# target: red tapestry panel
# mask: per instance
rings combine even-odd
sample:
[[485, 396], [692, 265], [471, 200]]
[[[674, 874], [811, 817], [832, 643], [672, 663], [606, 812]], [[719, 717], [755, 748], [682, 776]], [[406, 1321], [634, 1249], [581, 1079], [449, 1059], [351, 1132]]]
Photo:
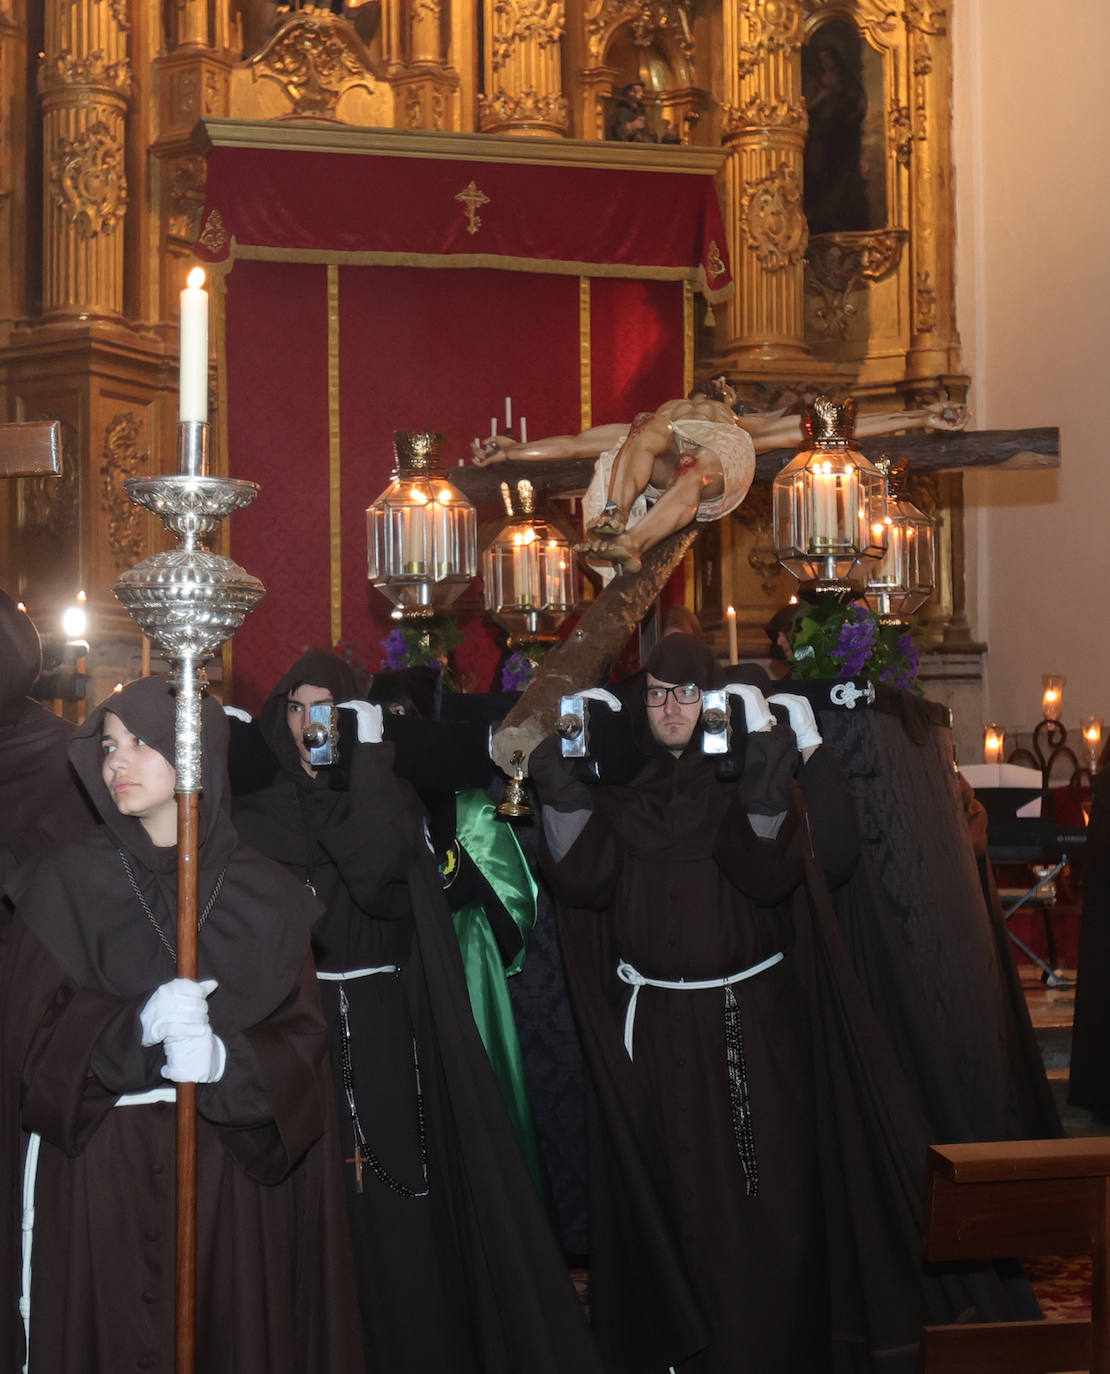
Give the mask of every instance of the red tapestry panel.
[[213, 263], [256, 251], [354, 255], [348, 261], [391, 255], [502, 259], [501, 265], [526, 270], [528, 259], [561, 264], [568, 273], [620, 264], [629, 274], [699, 279], [714, 300], [730, 290], [727, 242], [713, 178], [709, 175], [655, 170], [646, 158], [643, 170], [374, 154], [217, 147], [209, 154], [206, 203], [196, 253]]

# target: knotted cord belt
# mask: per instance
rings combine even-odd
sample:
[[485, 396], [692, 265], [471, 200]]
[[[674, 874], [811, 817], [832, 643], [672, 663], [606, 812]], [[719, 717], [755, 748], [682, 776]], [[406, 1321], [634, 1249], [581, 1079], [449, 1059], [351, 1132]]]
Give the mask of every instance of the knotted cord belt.
[[632, 988], [626, 1009], [624, 1025], [624, 1046], [630, 1059], [634, 1059], [633, 1047], [635, 1019], [639, 992], [645, 986], [672, 991], [696, 991], [724, 988], [724, 1028], [732, 1126], [737, 1151], [744, 1174], [746, 1196], [757, 1196], [759, 1189], [758, 1162], [751, 1116], [740, 1010], [731, 986], [760, 974], [781, 962], [785, 955], [780, 951], [758, 963], [723, 978], [699, 980], [664, 980], [647, 977], [626, 961], [618, 963], [617, 976]]

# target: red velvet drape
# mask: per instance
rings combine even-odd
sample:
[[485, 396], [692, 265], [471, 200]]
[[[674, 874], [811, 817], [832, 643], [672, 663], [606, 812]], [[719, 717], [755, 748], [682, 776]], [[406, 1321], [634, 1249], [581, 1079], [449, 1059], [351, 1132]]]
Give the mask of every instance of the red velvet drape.
[[[530, 436], [577, 432], [581, 415], [579, 281], [573, 277], [473, 269], [346, 267], [337, 269], [337, 295], [338, 385], [334, 398], [329, 387], [328, 269], [322, 265], [240, 261], [226, 281], [229, 470], [262, 483], [260, 499], [230, 521], [231, 555], [264, 582], [269, 594], [234, 638], [235, 701], [255, 710], [270, 687], [305, 646], [328, 646], [332, 638], [329, 406], [339, 403], [341, 638], [370, 669], [379, 665], [391, 607], [366, 581], [365, 509], [387, 484], [392, 467], [392, 432], [402, 428], [432, 428], [444, 433], [449, 466], [467, 454], [470, 438], [488, 433], [491, 417], [502, 417], [505, 395], [513, 396], [514, 416], [526, 415]], [[684, 370], [682, 283], [602, 279], [591, 283], [591, 335], [593, 420], [625, 419], [680, 392]], [[489, 637], [472, 630], [459, 657], [459, 670], [476, 689], [489, 689], [497, 651]]]

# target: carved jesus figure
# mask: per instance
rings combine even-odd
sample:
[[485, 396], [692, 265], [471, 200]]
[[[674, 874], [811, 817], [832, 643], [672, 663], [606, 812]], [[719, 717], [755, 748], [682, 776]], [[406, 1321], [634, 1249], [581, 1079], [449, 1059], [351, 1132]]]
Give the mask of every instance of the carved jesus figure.
[[[668, 401], [652, 413], [640, 413], [632, 423], [597, 426], [573, 436], [556, 436], [521, 445], [504, 435], [471, 445], [475, 464], [596, 457], [595, 470], [583, 502], [585, 540], [577, 549], [592, 561], [610, 563], [626, 573], [639, 570], [644, 552], [691, 522], [721, 519], [743, 502], [754, 476], [756, 453], [799, 444], [802, 436], [800, 416], [777, 414], [735, 414], [736, 392], [725, 378], [715, 378], [696, 387], [687, 398]], [[940, 404], [923, 409], [861, 416], [856, 423], [857, 438], [925, 428], [960, 429], [967, 420], [962, 408]]]

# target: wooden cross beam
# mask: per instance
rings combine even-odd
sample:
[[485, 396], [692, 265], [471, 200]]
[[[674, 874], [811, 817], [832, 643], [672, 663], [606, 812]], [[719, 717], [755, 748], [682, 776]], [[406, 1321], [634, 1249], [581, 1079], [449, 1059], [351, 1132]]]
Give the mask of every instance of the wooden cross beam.
[[[1017, 469], [1052, 469], [1060, 465], [1058, 428], [1011, 430], [915, 432], [854, 440], [854, 445], [873, 461], [886, 454], [893, 459], [908, 459], [912, 473], [990, 468]], [[522, 463], [494, 463], [484, 467], [451, 468], [451, 481], [477, 505], [500, 502], [500, 482], [524, 476], [553, 496], [582, 494], [595, 468], [593, 457]], [[800, 431], [797, 447], [756, 454], [756, 483], [769, 483], [802, 444]]]
[[0, 479], [43, 475], [61, 476], [61, 454], [62, 450], [61, 421], [29, 421], [28, 422], [0, 424]]

